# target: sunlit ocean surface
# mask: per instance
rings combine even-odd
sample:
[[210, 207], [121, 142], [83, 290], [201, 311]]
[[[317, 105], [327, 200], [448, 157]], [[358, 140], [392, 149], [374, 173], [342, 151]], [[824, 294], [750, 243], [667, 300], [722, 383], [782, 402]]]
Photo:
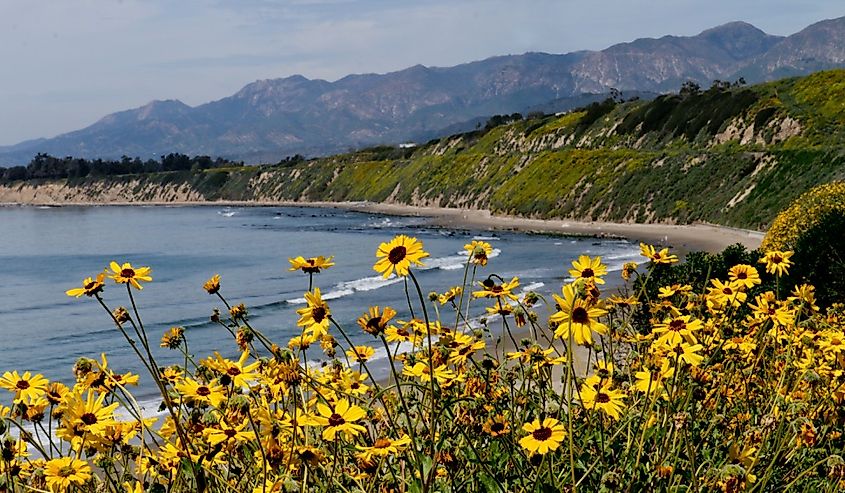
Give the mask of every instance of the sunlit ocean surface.
[[[219, 300], [203, 291], [203, 282], [217, 272], [222, 277], [222, 294], [232, 303], [246, 303], [252, 324], [282, 346], [298, 332], [295, 309], [303, 307], [308, 275], [288, 271], [288, 257], [334, 255], [336, 266], [314, 277], [335, 318], [348, 330], [356, 344], [372, 343], [372, 337], [361, 332], [355, 321], [370, 305], [393, 306], [402, 320], [409, 317], [403, 282], [399, 279], [384, 280], [372, 269], [376, 247], [399, 233], [421, 239], [431, 256], [417, 273], [424, 293], [444, 290], [461, 282], [463, 275], [463, 245], [474, 238], [489, 241], [496, 250], [487, 267], [479, 270], [478, 278], [494, 273], [506, 278], [519, 274], [521, 286], [545, 295], [559, 290], [572, 260], [582, 253], [602, 256], [615, 277], [624, 262], [637, 259], [637, 248], [629, 242], [503, 232], [440, 229], [427, 226], [425, 218], [398, 217], [332, 209], [283, 207], [0, 207], [0, 373], [7, 370], [36, 371], [49, 378], [71, 383], [73, 363], [81, 356], [99, 359], [101, 352], [108, 355], [110, 368], [141, 373], [140, 398], [152, 397], [152, 385], [131, 350], [104, 310], [91, 298], [69, 298], [64, 291], [81, 285], [82, 279], [102, 271], [111, 260], [152, 267], [153, 281], [135, 296], [160, 365], [179, 363], [179, 352], [158, 348], [159, 337], [171, 326], [184, 326], [191, 353], [201, 358], [218, 351], [231, 358], [239, 353], [229, 333], [209, 320], [213, 307], [226, 311]], [[103, 297], [110, 308], [129, 304], [125, 288], [108, 280]], [[477, 302], [472, 315], [481, 315], [484, 303]], [[381, 368], [386, 370], [383, 351], [378, 352]]]

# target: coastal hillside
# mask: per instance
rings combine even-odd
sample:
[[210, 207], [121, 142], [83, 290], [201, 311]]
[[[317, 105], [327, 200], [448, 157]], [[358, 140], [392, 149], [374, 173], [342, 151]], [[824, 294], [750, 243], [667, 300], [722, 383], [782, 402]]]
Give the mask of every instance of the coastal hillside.
[[24, 203], [247, 201], [364, 201], [491, 210], [497, 213], [536, 217], [623, 222], [712, 223], [754, 229], [766, 229], [777, 213], [810, 187], [845, 177], [845, 70], [834, 70], [752, 86], [718, 83], [707, 89], [687, 83], [678, 94], [662, 95], [651, 101], [606, 100], [566, 114], [498, 117], [475, 131], [439, 139], [412, 148], [378, 147], [321, 159], [290, 161], [278, 165], [112, 176], [20, 181], [0, 185], [0, 201]]
[[173, 152], [212, 155], [251, 163], [272, 162], [291, 154], [321, 156], [376, 144], [426, 140], [473, 128], [476, 119], [552, 106], [555, 111], [569, 110], [617, 89], [627, 94], [653, 95], [675, 90], [686, 80], [708, 86], [714, 79], [760, 82], [845, 66], [845, 17], [817, 22], [787, 37], [770, 35], [745, 22], [734, 22], [711, 28], [693, 36], [664, 36], [617, 44], [600, 51], [579, 51], [562, 54], [534, 53], [500, 56], [450, 67], [431, 67], [416, 65], [393, 73], [349, 75], [333, 82], [297, 76], [252, 82], [228, 97], [192, 107], [176, 100], [155, 101], [140, 107], [107, 115], [92, 125], [48, 139], [38, 139], [0, 148], [0, 165], [23, 164], [39, 151], [60, 156], [117, 159], [124, 155], [146, 159]]

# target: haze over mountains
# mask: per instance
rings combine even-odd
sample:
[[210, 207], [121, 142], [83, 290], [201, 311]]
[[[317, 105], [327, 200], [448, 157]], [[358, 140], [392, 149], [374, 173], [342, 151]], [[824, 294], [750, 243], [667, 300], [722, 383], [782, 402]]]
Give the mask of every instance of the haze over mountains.
[[218, 156], [254, 162], [273, 162], [291, 154], [320, 155], [373, 144], [424, 140], [450, 132], [472, 128], [480, 117], [539, 109], [558, 111], [586, 104], [615, 87], [627, 94], [659, 93], [677, 90], [688, 79], [707, 87], [715, 79], [732, 81], [742, 76], [750, 83], [845, 66], [845, 17], [818, 22], [789, 37], [772, 36], [747, 23], [735, 22], [713, 28], [691, 37], [666, 36], [615, 45], [601, 51], [582, 51], [564, 54], [531, 53], [496, 57], [447, 68], [416, 66], [392, 73], [350, 75], [333, 82], [296, 76], [252, 82], [230, 97], [193, 107], [176, 100], [154, 101], [145, 106], [108, 115], [89, 127], [47, 139], [40, 139], [0, 148], [0, 165], [26, 164], [38, 151], [60, 156], [118, 158], [123, 155], [149, 158], [172, 152]]

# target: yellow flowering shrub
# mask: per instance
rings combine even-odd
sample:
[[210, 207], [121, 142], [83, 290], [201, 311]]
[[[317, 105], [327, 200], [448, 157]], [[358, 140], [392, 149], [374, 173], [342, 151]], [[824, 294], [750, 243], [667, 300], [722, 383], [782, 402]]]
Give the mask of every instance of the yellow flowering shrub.
[[[520, 291], [520, 277], [503, 278], [490, 272], [489, 244], [467, 244], [463, 283], [425, 296], [414, 272], [428, 256], [418, 239], [402, 236], [378, 246], [375, 271], [407, 276], [407, 307], [361, 306], [361, 317], [348, 325], [335, 318], [319, 291], [319, 270], [332, 267], [331, 258], [291, 259], [291, 269], [308, 284], [307, 304], [288, 325], [299, 331], [288, 341], [274, 341], [251, 322], [247, 305], [228, 301], [220, 274], [201, 286], [219, 304], [210, 318], [231, 341], [230, 348], [201, 359], [188, 351], [189, 330], [173, 326], [158, 340], [151, 339], [134, 301], [142, 285], [153, 281], [151, 268], [113, 263], [109, 276], [126, 295], [129, 308], [109, 308], [100, 294], [106, 288], [104, 275], [88, 277], [67, 295], [92, 298], [127, 341], [160, 394], [162, 416], [145, 416], [130, 392], [140, 376], [110, 367], [106, 356], [79, 359], [69, 386], [32, 371], [9, 370], [0, 379], [6, 402], [0, 401], [0, 491], [101, 492], [302, 492], [723, 491], [841, 491], [845, 486], [845, 310], [841, 304], [820, 312], [812, 285], [801, 285], [782, 295], [764, 287], [790, 268], [788, 252], [771, 253], [760, 259], [761, 269], [744, 262], [717, 273], [700, 292], [688, 284], [652, 285], [655, 272], [679, 260], [667, 250], [642, 244], [643, 265], [628, 264], [608, 296], [609, 271], [600, 257], [582, 256], [561, 270], [561, 277], [571, 276], [552, 297]], [[183, 364], [161, 367], [152, 348], [181, 352]], [[368, 365], [378, 350], [389, 356], [388, 375], [376, 376]], [[316, 350], [325, 353], [327, 365], [305, 364]], [[485, 308], [486, 318], [468, 319], [472, 303]], [[370, 344], [353, 344], [349, 331], [358, 329]]]
[[845, 215], [845, 181], [835, 181], [814, 188], [803, 194], [775, 218], [762, 243], [761, 249], [770, 250], [781, 250], [794, 248], [795, 244], [804, 232], [809, 230], [830, 213]]

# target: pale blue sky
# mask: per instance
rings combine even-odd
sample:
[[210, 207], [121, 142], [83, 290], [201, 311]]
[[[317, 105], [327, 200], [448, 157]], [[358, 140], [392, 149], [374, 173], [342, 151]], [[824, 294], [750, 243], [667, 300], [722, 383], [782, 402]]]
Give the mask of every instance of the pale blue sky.
[[602, 1], [548, 0], [204, 0], [0, 0], [0, 146], [31, 138], [47, 137], [86, 126], [108, 113], [145, 104], [154, 99], [180, 99], [191, 106], [230, 95], [251, 81], [297, 74], [334, 80], [349, 73], [394, 71], [417, 63], [436, 66], [448, 66], [496, 55], [539, 51], [559, 53], [584, 49], [598, 49], [639, 37], [658, 37], [665, 34], [692, 35], [721, 23], [743, 19], [772, 34], [791, 34], [816, 21], [845, 15], [843, 0], [610, 0]]

